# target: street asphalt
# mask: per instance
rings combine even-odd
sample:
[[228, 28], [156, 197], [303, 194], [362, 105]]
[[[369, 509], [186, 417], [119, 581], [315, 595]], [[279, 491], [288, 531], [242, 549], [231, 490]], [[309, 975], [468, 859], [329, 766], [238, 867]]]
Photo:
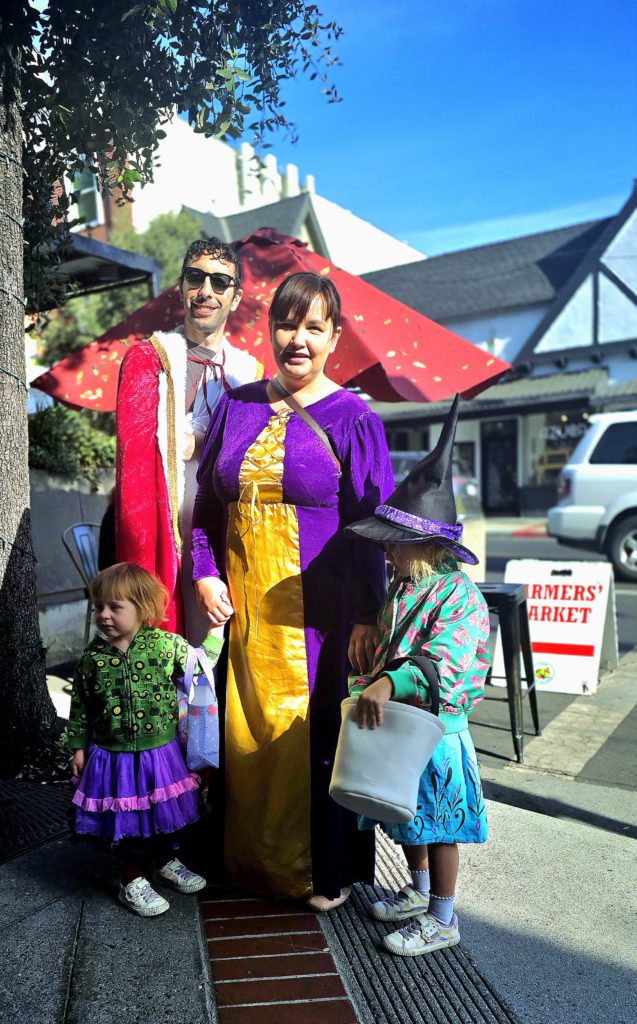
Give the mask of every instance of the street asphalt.
[[[481, 762], [490, 827], [489, 843], [462, 849], [458, 904], [463, 954], [476, 965], [476, 979], [491, 992], [492, 1004], [472, 1002], [456, 991], [453, 1020], [476, 1024], [506, 1021], [530, 1024], [634, 1024], [637, 966], [637, 875], [635, 853], [637, 821], [637, 650], [625, 635], [619, 668], [601, 681], [596, 697], [541, 693], [540, 708], [543, 736], [534, 737], [525, 707], [525, 765], [514, 762], [504, 691], [491, 686], [472, 727]], [[148, 1024], [176, 1020], [183, 1024], [207, 1024], [217, 1019], [196, 899], [170, 893], [171, 911], [158, 919], [140, 920], [116, 904], [110, 860], [98, 849], [73, 845], [62, 837], [0, 865], [0, 923], [5, 939], [0, 971], [0, 1024]], [[361, 946], [361, 920], [371, 893], [359, 887], [352, 902], [323, 922], [326, 937], [361, 1022], [452, 1020], [436, 1015], [405, 974], [405, 965], [382, 953], [361, 960], [343, 953]], [[379, 883], [386, 887], [406, 875], [401, 853], [384, 842], [379, 849]], [[368, 999], [369, 991], [394, 986], [412, 1009], [402, 1018]], [[504, 550], [524, 521], [488, 523], [488, 550]], [[451, 949], [430, 962], [437, 984], [453, 986], [457, 971], [438, 971], [441, 964], [458, 967], [459, 959]], [[533, 533], [524, 540], [525, 551], [534, 544]]]

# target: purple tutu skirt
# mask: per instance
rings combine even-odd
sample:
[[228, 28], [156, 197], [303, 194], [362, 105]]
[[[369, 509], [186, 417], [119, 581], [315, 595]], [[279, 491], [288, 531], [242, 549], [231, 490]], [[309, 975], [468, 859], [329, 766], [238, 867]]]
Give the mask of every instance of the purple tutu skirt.
[[175, 739], [162, 746], [141, 752], [110, 752], [93, 743], [89, 747], [85, 767], [73, 797], [75, 808], [75, 833], [104, 838], [116, 843], [127, 838], [147, 838], [158, 833], [168, 834], [178, 831], [199, 818], [198, 780], [188, 772], [179, 740]]

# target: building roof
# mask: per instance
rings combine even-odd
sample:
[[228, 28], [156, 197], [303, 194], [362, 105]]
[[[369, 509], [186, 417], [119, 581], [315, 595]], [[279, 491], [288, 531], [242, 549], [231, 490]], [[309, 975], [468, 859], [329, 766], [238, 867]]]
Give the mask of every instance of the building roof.
[[[506, 415], [535, 409], [556, 408], [556, 402], [574, 401], [578, 400], [595, 405], [604, 403], [610, 399], [619, 399], [626, 407], [637, 404], [637, 378], [618, 384], [609, 384], [607, 370], [600, 368], [572, 373], [563, 373], [538, 377], [525, 377], [507, 381], [492, 386], [475, 398], [461, 403], [460, 416], [466, 418], [474, 418], [487, 413]], [[398, 423], [405, 420], [417, 419], [421, 422], [436, 422], [442, 420], [451, 406], [451, 400], [433, 403], [422, 403], [410, 402], [394, 403], [370, 401], [370, 406], [385, 422]]]
[[[629, 325], [618, 318], [617, 326], [621, 333], [615, 341], [600, 337], [600, 297], [602, 285], [617, 287], [633, 308], [633, 316], [637, 301], [634, 280], [629, 271], [614, 272], [612, 254], [609, 264], [603, 256], [613, 241], [618, 240], [626, 227], [634, 220], [637, 209], [637, 180], [631, 194], [618, 214], [608, 222], [600, 222], [608, 225], [581, 260], [566, 284], [518, 352], [516, 360], [520, 365], [526, 361], [542, 363], [552, 361], [560, 350], [553, 344], [545, 345], [551, 329], [588, 279], [590, 283], [592, 295], [596, 296], [592, 303], [598, 311], [591, 324], [589, 331], [585, 331], [578, 345], [568, 344], [562, 348], [563, 357], [568, 360], [584, 355], [594, 355], [598, 361], [607, 357], [612, 348], [622, 349], [627, 342], [634, 348], [634, 318]], [[623, 258], [633, 261], [634, 255], [630, 242]]]
[[273, 228], [281, 234], [302, 239], [308, 232], [312, 239], [315, 250], [322, 255], [329, 256], [309, 194], [305, 193], [265, 205], [223, 217], [184, 207], [200, 221], [203, 233], [208, 236], [214, 235], [226, 242], [235, 241], [256, 231], [260, 228]]
[[614, 218], [607, 218], [429, 258], [425, 260], [362, 275], [370, 283], [439, 323], [491, 312], [550, 303], [565, 284]]

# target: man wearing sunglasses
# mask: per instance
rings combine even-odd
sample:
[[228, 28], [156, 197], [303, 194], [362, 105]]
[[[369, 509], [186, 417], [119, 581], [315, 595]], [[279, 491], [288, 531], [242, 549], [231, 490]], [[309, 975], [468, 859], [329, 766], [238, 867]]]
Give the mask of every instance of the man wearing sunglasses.
[[150, 339], [132, 347], [122, 362], [117, 405], [117, 466], [116, 511], [118, 561], [134, 561], [159, 576], [168, 589], [170, 600], [165, 628], [185, 635], [194, 644], [201, 642], [209, 625], [197, 607], [191, 582], [190, 547], [192, 509], [197, 488], [196, 477], [200, 447], [209, 421], [224, 390], [262, 378], [264, 368], [254, 357], [230, 344], [225, 336], [227, 319], [241, 302], [241, 268], [235, 249], [215, 237], [193, 241], [185, 254], [178, 286], [185, 313], [183, 325], [168, 331], [156, 331]]

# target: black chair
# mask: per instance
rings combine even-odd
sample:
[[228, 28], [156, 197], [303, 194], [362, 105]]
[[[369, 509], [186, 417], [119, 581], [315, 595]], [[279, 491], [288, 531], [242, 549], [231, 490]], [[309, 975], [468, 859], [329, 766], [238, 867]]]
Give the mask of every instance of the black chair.
[[477, 583], [490, 611], [498, 614], [503, 653], [513, 746], [518, 763], [524, 763], [523, 713], [520, 662], [520, 650], [523, 659], [528, 698], [536, 736], [541, 734], [527, 607], [527, 593], [525, 584], [489, 583]]
[[68, 528], [63, 532], [62, 541], [83, 583], [87, 599], [87, 606], [84, 635], [84, 644], [88, 644], [93, 609], [90, 597], [90, 586], [98, 571], [98, 549], [100, 529], [99, 524], [91, 523], [79, 523]]

